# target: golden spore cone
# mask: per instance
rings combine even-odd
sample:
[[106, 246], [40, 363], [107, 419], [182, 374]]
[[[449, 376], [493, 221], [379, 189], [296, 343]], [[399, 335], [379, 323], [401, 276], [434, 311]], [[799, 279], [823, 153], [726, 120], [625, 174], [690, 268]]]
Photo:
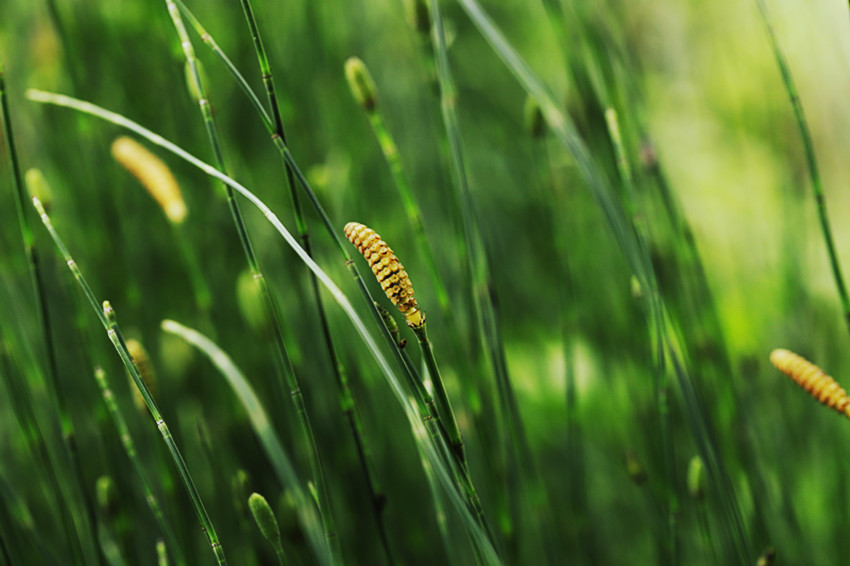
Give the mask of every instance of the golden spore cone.
[[350, 222], [344, 227], [344, 233], [368, 262], [373, 273], [387, 296], [399, 309], [405, 316], [411, 326], [418, 326], [422, 324], [424, 318], [417, 304], [411, 282], [403, 266], [390, 248], [375, 231], [360, 223]]

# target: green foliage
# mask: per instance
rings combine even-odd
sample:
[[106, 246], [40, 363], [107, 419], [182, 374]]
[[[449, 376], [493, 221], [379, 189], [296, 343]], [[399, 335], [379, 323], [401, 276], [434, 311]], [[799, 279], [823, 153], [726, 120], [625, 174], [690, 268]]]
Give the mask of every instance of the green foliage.
[[[77, 2], [2, 0], [0, 4], [0, 85], [4, 106], [0, 178], [0, 564], [214, 564], [224, 548], [232, 564], [292, 563], [297, 564], [807, 564], [841, 564], [850, 523], [850, 464], [836, 447], [850, 442], [848, 423], [813, 402], [767, 363], [770, 350], [787, 347], [818, 364], [846, 389], [850, 384], [850, 351], [836, 275], [850, 260], [850, 200], [842, 189], [850, 173], [846, 4], [805, 6], [797, 0], [758, 2], [409, 0], [331, 0], [320, 2]], [[189, 213], [178, 227], [109, 151], [123, 127], [26, 97], [29, 88], [71, 95], [135, 121], [224, 173], [217, 176], [141, 135], [133, 136], [172, 170]], [[429, 334], [411, 332], [341, 231], [350, 220], [373, 227], [391, 246], [412, 279]], [[156, 409], [135, 410], [136, 380], [126, 344], [145, 344], [149, 366], [157, 369]], [[60, 253], [29, 201], [38, 196], [64, 246]], [[259, 524], [280, 532], [269, 546], [252, 523], [249, 508]], [[771, 8], [772, 32], [766, 34], [760, 10]]]

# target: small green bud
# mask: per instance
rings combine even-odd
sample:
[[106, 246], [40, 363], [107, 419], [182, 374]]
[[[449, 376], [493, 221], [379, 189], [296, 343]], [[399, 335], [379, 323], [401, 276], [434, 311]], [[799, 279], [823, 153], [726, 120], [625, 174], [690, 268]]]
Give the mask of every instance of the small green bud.
[[46, 211], [50, 211], [53, 200], [53, 193], [46, 179], [40, 170], [34, 168], [28, 170], [25, 175], [25, 183], [30, 196], [36, 197], [40, 200]]
[[280, 542], [280, 533], [278, 524], [275, 516], [264, 496], [254, 492], [248, 499], [249, 507], [260, 530], [264, 537], [270, 542], [276, 545]]
[[96, 481], [95, 492], [96, 490], [96, 498], [98, 505], [105, 516], [109, 517], [113, 516], [117, 508], [117, 498], [114, 483], [111, 477], [105, 475], [99, 477]]
[[687, 473], [687, 485], [690, 496], [695, 500], [700, 501], [704, 499], [705, 495], [705, 473], [702, 459], [697, 455], [690, 460]]
[[542, 111], [538, 102], [532, 96], [528, 96], [525, 101], [524, 114], [524, 121], [526, 129], [533, 138], [538, 139], [544, 136], [546, 124]]
[[350, 57], [345, 64], [345, 73], [351, 92], [355, 99], [366, 111], [371, 113], [375, 108], [377, 101], [377, 88], [368, 70], [362, 60], [356, 57]]

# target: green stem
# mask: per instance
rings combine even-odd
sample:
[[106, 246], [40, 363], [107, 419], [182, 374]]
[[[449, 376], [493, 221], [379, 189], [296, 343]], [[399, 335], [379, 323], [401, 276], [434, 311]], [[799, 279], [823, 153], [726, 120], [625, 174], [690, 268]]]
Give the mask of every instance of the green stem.
[[95, 311], [109, 338], [118, 353], [145, 401], [150, 412], [176, 466], [215, 556], [220, 566], [227, 564], [224, 552], [212, 523], [192, 479], [189, 471], [165, 421], [162, 417], [150, 392], [141, 377], [137, 367], [133, 361], [118, 327], [114, 311], [108, 301], [104, 301], [103, 308], [99, 308], [99, 304], [93, 292], [53, 226], [49, 217], [38, 199], [33, 196], [33, 203], [43, 223], [90, 304]]
[[[666, 368], [663, 349], [659, 348], [657, 355], [658, 368], [655, 382], [657, 406], [659, 414], [661, 440], [664, 456], [666, 507], [666, 516], [664, 538], [664, 544], [667, 550], [667, 560], [671, 566], [679, 563], [678, 524], [678, 501], [675, 487], [676, 481], [675, 456], [671, 422], [669, 373]], [[632, 174], [622, 136], [616, 110], [609, 106], [605, 111], [605, 120], [611, 142], [613, 146], [620, 179], [625, 191], [626, 205], [631, 217], [632, 226], [638, 236], [642, 247], [645, 240], [645, 232], [638, 219], [643, 215], [638, 206]]]
[[[159, 135], [120, 115], [90, 103], [66, 96], [29, 88], [26, 94], [29, 99], [37, 102], [61, 106], [92, 115], [136, 133], [150, 142], [167, 150], [207, 174], [229, 185], [252, 203], [264, 216], [288, 245], [317, 277], [344, 312], [381, 370], [398, 401], [405, 410], [410, 425], [417, 434], [417, 444], [428, 456], [430, 464], [440, 471], [440, 479], [444, 482], [451, 482], [452, 470], [448, 469], [437, 453], [441, 443], [428, 443], [417, 433], [424, 423], [428, 428], [434, 419], [423, 419], [408, 402], [408, 397], [372, 336], [346, 296], [333, 281], [304, 250], [269, 207], [242, 185]], [[288, 149], [280, 143], [280, 148], [315, 208], [345, 261], [346, 267], [354, 279], [385, 339], [390, 346], [400, 367], [405, 367], [402, 357], [385, 327], [370, 295], [346, 249], [339, 231], [334, 228], [303, 174]], [[492, 537], [480, 529], [476, 522], [466, 522], [467, 529], [480, 546], [488, 564], [500, 564], [491, 541]], [[466, 518], [465, 496], [449, 488], [450, 500]]]
[[[340, 404], [349, 424], [371, 496], [372, 506], [383, 548], [390, 564], [394, 564], [386, 527], [384, 510], [386, 505], [386, 498], [373, 465], [371, 453], [357, 405], [349, 384], [347, 371], [337, 354], [320, 291], [319, 281], [311, 271], [310, 276], [311, 287], [324, 340], [330, 360], [332, 371], [340, 392]], [[273, 133], [270, 129], [273, 141], [279, 147], [278, 141], [284, 145], [288, 145], [273, 76], [250, 1], [240, 0], [252, 39], [268, 101], [274, 121]], [[286, 178], [295, 215], [295, 220], [303, 248], [308, 255], [313, 258], [309, 234], [309, 230], [297, 188], [293, 166], [284, 159]]]
[[756, 0], [767, 30], [771, 46], [787, 93], [791, 104], [805, 153], [805, 158], [810, 177], [821, 230], [827, 251], [833, 276], [838, 293], [845, 322], [850, 332], [850, 297], [843, 277], [827, 211], [826, 201], [814, 151], [814, 144], [795, 83], [788, 63], [772, 24], [767, 7], [763, 0]]
[[135, 444], [125, 420], [111, 390], [105, 373], [101, 367], [95, 367], [95, 378], [101, 390], [104, 401], [116, 427], [119, 438], [130, 461], [139, 478], [146, 502], [167, 541], [177, 565], [181, 566], [186, 564], [181, 548], [170, 524], [164, 515], [136, 450]]
[[[73, 548], [75, 561], [90, 562], [94, 554], [100, 564], [103, 557], [95, 550], [96, 532], [90, 514], [79, 512], [86, 499], [79, 464], [72, 446], [76, 435], [73, 423], [59, 388], [58, 370], [49, 309], [47, 304], [45, 284], [38, 254], [26, 209], [25, 185], [18, 157], [6, 90], [3, 65], [0, 61], [0, 98], [7, 149], [12, 167], [16, 196], [15, 206], [31, 279], [47, 361], [48, 395], [49, 401], [57, 411], [65, 455], [71, 465], [70, 471], [73, 478], [74, 492], [66, 493], [56, 484], [56, 496], [65, 500], [68, 513], [62, 513], [64, 527], [68, 535], [76, 529], [76, 535], [68, 537], [75, 542]], [[80, 529], [84, 529], [89, 532], [88, 544], [84, 544], [84, 539]], [[73, 518], [66, 516], [70, 513], [74, 517], [78, 517], [81, 524], [74, 528], [75, 522]], [[52, 465], [58, 467], [65, 466], [51, 458]]]
[[421, 325], [412, 327], [414, 332], [417, 337], [436, 397], [437, 405], [442, 420], [446, 425], [451, 446], [455, 456], [465, 469], [467, 466], [466, 455], [458, 425], [447, 393], [427, 334], [426, 325], [424, 321]]
[[[296, 373], [286, 349], [280, 322], [280, 314], [273, 298], [267, 287], [231, 187], [224, 185], [225, 192], [247, 261], [266, 301], [265, 302], [271, 318], [279, 361], [288, 385], [290, 397], [294, 405], [309, 452], [312, 476], [316, 486], [318, 497], [317, 503], [325, 531], [325, 535], [332, 564], [342, 564], [342, 554], [328, 497], [323, 465]], [[199, 95], [199, 103], [210, 142], [213, 148], [218, 168], [223, 171], [227, 171], [218, 137], [217, 130], [205, 89], [200, 79], [194, 51], [174, 0], [166, 0], [169, 11], [181, 41], [186, 59], [191, 71], [192, 79]]]

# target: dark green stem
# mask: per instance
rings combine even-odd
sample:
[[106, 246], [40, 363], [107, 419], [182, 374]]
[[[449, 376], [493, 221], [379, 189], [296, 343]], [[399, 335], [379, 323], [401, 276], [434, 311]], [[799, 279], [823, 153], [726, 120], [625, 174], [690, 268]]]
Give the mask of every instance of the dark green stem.
[[757, 0], [779, 70], [794, 113], [795, 120], [799, 131], [805, 154], [805, 158], [811, 182], [820, 225], [841, 305], [843, 316], [850, 332], [850, 297], [843, 277], [827, 211], [826, 203], [821, 179], [816, 160], [813, 141], [795, 83], [788, 63], [772, 24], [767, 8], [763, 0]]
[[[58, 368], [49, 309], [47, 304], [45, 284], [37, 250], [26, 210], [26, 190], [18, 156], [6, 91], [3, 66], [0, 61], [0, 98], [7, 149], [12, 167], [16, 196], [16, 208], [20, 230], [28, 263], [36, 306], [38, 312], [41, 333], [44, 340], [44, 350], [47, 360], [48, 395], [50, 402], [57, 410], [65, 454], [70, 462], [70, 472], [74, 481], [75, 492], [66, 494], [56, 485], [56, 496], [65, 499], [69, 513], [79, 518], [83, 528], [90, 533], [89, 544], [84, 544], [82, 533], [78, 531], [76, 536], [68, 537], [74, 541], [75, 559], [84, 562], [92, 560], [92, 555], [97, 556], [97, 562], [101, 563], [101, 554], [95, 551], [96, 532], [90, 514], [80, 512], [80, 507], [85, 505], [86, 498], [78, 461], [72, 446], [76, 435], [73, 423], [59, 388]], [[75, 520], [66, 517], [67, 513], [62, 513], [66, 531], [71, 531]], [[52, 466], [60, 466], [58, 462], [52, 460]]]
[[[322, 462], [297, 375], [286, 349], [279, 317], [279, 311], [273, 298], [267, 287], [231, 186], [223, 186], [247, 261], [265, 299], [272, 323], [278, 357], [289, 389], [289, 395], [296, 411], [303, 435], [309, 450], [312, 476], [316, 486], [319, 511], [321, 516], [332, 564], [342, 564], [342, 559], [340, 546], [328, 498]], [[223, 171], [227, 171], [209, 101], [198, 71], [196, 60], [192, 46], [176, 5], [173, 0], [166, 0], [170, 14], [181, 41], [186, 59], [191, 71], [192, 79], [199, 95], [199, 103], [210, 142], [213, 148], [218, 168]]]
[[104, 302], [102, 310], [97, 299], [56, 231], [39, 200], [34, 197], [33, 203], [52, 239], [90, 304], [95, 311], [109, 338], [140, 392], [170, 453], [188, 494], [193, 503], [198, 518], [220, 566], [227, 564], [223, 549], [180, 451], [159, 411], [151, 394], [131, 356], [118, 327], [114, 312], [108, 302]]
[[177, 564], [182, 565], [186, 564], [181, 548], [170, 524], [164, 515], [158, 501], [155, 496], [149, 480], [136, 450], [135, 444], [125, 420], [110, 388], [105, 373], [100, 367], [95, 367], [95, 377], [100, 389], [106, 405], [115, 425], [121, 443], [137, 474], [140, 481], [145, 500], [162, 532], [166, 539], [171, 552]]

